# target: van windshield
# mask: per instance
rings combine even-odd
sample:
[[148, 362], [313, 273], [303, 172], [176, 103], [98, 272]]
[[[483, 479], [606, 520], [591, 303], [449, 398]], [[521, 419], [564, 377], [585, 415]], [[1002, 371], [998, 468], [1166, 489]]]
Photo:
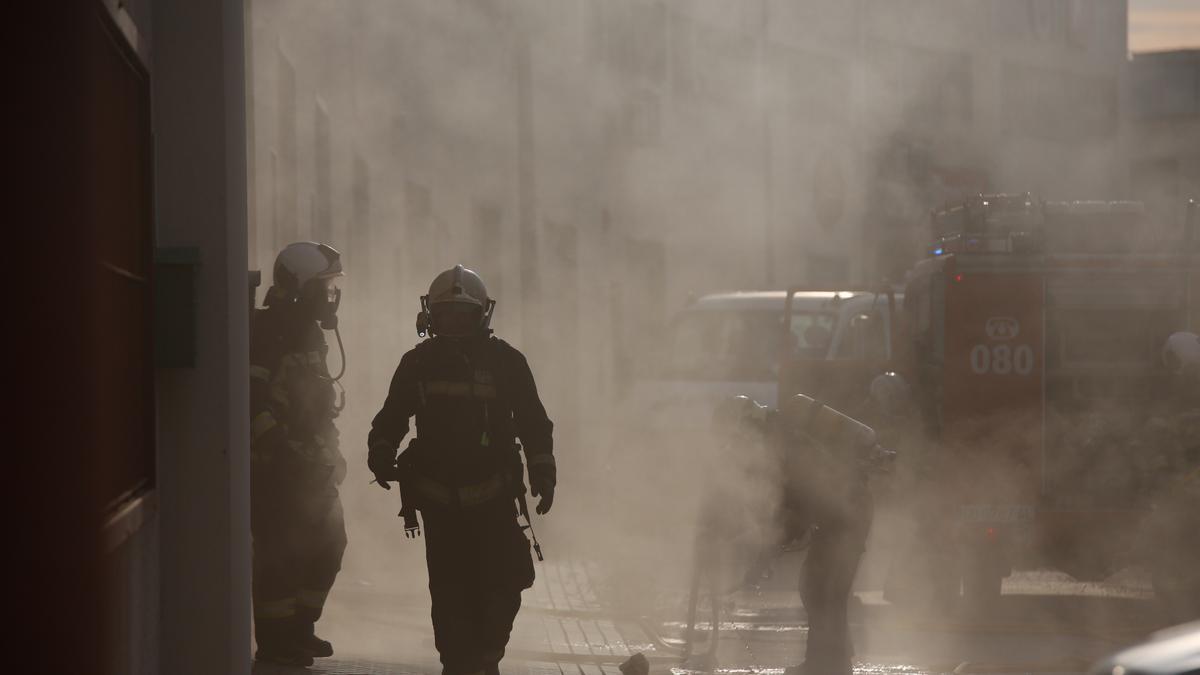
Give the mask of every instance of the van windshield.
[[[673, 379], [762, 381], [777, 379], [781, 349], [780, 312], [768, 310], [698, 310], [681, 313], [672, 326], [663, 365], [663, 375]], [[790, 324], [789, 347], [798, 358], [825, 359], [828, 355], [836, 318], [832, 312], [793, 312]]]

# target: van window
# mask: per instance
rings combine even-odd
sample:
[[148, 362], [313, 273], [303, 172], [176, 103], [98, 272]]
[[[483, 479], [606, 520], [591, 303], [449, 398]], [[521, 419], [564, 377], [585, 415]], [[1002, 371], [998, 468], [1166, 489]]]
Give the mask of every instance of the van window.
[[851, 358], [875, 361], [887, 359], [887, 343], [883, 315], [877, 311], [869, 311], [852, 316], [840, 335], [837, 347], [834, 354], [835, 358]]
[[793, 312], [790, 325], [791, 352], [794, 358], [803, 359], [824, 359], [828, 356], [833, 339], [836, 317], [833, 313]]
[[[717, 311], [686, 311], [677, 318], [669, 337], [669, 350], [664, 359], [663, 375], [673, 378], [705, 380], [738, 380], [757, 381], [774, 380], [778, 375], [778, 361], [781, 351], [780, 312], [767, 310]], [[831, 313], [793, 313], [789, 334], [790, 348], [798, 357], [823, 359], [828, 354], [835, 318]]]

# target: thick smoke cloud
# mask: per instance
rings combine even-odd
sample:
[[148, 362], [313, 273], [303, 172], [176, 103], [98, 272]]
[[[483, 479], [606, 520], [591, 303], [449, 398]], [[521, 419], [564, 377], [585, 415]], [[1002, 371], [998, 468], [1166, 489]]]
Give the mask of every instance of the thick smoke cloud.
[[[423, 547], [401, 540], [396, 496], [366, 485], [365, 433], [402, 353], [418, 341], [412, 325], [421, 295], [436, 272], [460, 262], [481, 272], [498, 304], [494, 328], [528, 354], [557, 430], [561, 494], [553, 516], [537, 523], [546, 550], [608, 562], [610, 595], [636, 611], [681, 587], [690, 562], [698, 502], [719, 492], [751, 522], [764, 523], [774, 496], [754, 456], [731, 462], [708, 433], [709, 410], [697, 404], [684, 433], [647, 437], [638, 423], [653, 411], [629, 409], [630, 382], [654, 369], [668, 316], [692, 292], [900, 279], [924, 248], [930, 207], [980, 191], [1032, 191], [1055, 199], [1128, 198], [1124, 132], [1125, 1], [877, 0], [798, 2], [492, 0], [318, 2], [314, 0], [255, 0], [251, 12], [253, 217], [252, 256], [268, 281], [273, 252], [296, 238], [328, 241], [345, 253], [343, 328], [349, 360], [348, 405], [338, 425], [351, 470], [344, 491], [351, 542], [338, 593], [393, 592], [399, 597], [423, 597]], [[395, 645], [356, 645], [364, 652], [384, 652]]]

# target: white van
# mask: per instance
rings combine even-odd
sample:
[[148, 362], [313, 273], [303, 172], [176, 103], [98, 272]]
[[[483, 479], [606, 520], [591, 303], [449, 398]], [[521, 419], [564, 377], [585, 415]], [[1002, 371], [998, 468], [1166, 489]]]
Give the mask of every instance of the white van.
[[[703, 296], [682, 309], [672, 320], [651, 368], [635, 381], [628, 403], [636, 416], [658, 429], [705, 424], [716, 402], [741, 393], [774, 408], [777, 402], [781, 364], [786, 360], [792, 363], [851, 360], [885, 362], [891, 355], [892, 316], [896, 300], [893, 294], [873, 291], [781, 290], [719, 293]], [[785, 332], [783, 319], [791, 308]]]

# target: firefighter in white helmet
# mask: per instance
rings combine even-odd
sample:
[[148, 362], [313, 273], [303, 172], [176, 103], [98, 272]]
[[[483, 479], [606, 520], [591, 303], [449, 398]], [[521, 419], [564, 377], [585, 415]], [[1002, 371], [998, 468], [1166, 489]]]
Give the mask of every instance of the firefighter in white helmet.
[[[404, 355], [394, 375], [386, 401], [374, 419], [368, 438], [368, 465], [382, 488], [398, 482], [408, 534], [419, 534], [413, 509], [420, 511], [425, 539], [435, 641], [446, 675], [497, 673], [520, 602], [521, 591], [532, 586], [534, 575], [529, 546], [518, 517], [528, 518], [520, 453], [524, 450], [532, 496], [539, 497], [538, 514], [549, 512], [554, 499], [556, 469], [552, 445], [552, 424], [539, 398], [530, 368], [521, 352], [491, 334], [490, 323], [495, 305], [477, 273], [460, 265], [439, 274], [422, 300], [417, 322], [418, 335], [431, 336]], [[417, 435], [397, 458], [397, 452], [415, 415]]]
[[[850, 675], [853, 652], [847, 618], [852, 583], [858, 568], [873, 517], [873, 501], [867, 487], [868, 474], [887, 459], [889, 452], [878, 445], [874, 429], [808, 396], [798, 394], [784, 401], [778, 410], [769, 410], [742, 395], [720, 403], [714, 416], [714, 425], [743, 434], [758, 433], [778, 452], [782, 497], [779, 512], [779, 540], [773, 543], [776, 550], [789, 540], [809, 538], [810, 544], [800, 582], [800, 593], [809, 621], [804, 664], [786, 669], [789, 674], [818, 675]], [[766, 569], [760, 559], [754, 569]]]
[[1200, 567], [1195, 563], [1200, 557], [1200, 542], [1194, 535], [1200, 528], [1200, 336], [1190, 332], [1176, 332], [1168, 338], [1162, 350], [1163, 362], [1171, 376], [1170, 391], [1162, 417], [1152, 418], [1147, 425], [1147, 431], [1166, 433], [1146, 434], [1164, 447], [1150, 448], [1164, 455], [1160, 468], [1165, 472], [1151, 496], [1152, 512], [1141, 529], [1148, 542], [1144, 547], [1150, 554], [1150, 568], [1157, 597], [1171, 620], [1180, 623], [1200, 618]]
[[853, 650], [848, 623], [848, 610], [853, 582], [863, 553], [875, 510], [868, 484], [869, 473], [890, 463], [891, 452], [879, 446], [875, 430], [859, 421], [805, 395], [797, 394], [780, 404], [778, 438], [789, 482], [785, 494], [785, 506], [793, 519], [807, 523], [813, 533], [800, 584], [800, 593], [809, 621], [804, 663], [786, 671], [806, 675], [850, 675]]
[[1167, 339], [1162, 350], [1162, 356], [1163, 362], [1175, 381], [1175, 385], [1182, 388], [1186, 398], [1190, 398], [1195, 395], [1200, 384], [1200, 335], [1191, 332], [1181, 331], [1173, 334]]
[[[340, 292], [335, 281], [343, 275], [339, 252], [325, 244], [299, 241], [280, 251], [273, 270], [273, 283], [265, 298], [266, 308], [253, 312], [250, 337], [251, 521], [253, 540], [253, 597], [258, 661], [304, 666], [312, 664], [314, 657], [332, 656], [332, 646], [315, 635], [314, 628], [339, 569], [347, 540], [338, 490], [345, 473], [345, 463], [338, 446], [338, 432], [333, 422], [342, 406], [334, 387], [339, 387], [326, 362], [328, 348], [323, 329], [336, 331]], [[345, 370], [344, 350], [341, 371]]]

